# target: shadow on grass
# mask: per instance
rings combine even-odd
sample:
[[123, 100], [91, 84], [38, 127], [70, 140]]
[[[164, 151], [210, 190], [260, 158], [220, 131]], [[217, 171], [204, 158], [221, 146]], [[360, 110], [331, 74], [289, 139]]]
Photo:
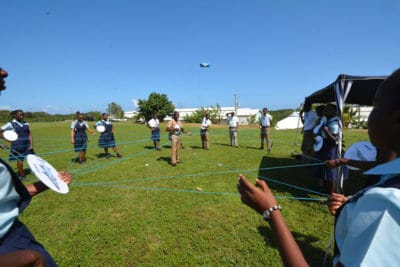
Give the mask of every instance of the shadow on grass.
[[108, 153], [109, 154], [105, 153], [99, 153], [97, 154], [96, 155], [98, 159], [101, 158], [108, 158], [106, 157], [111, 158], [109, 157], [114, 156], [112, 155]]
[[226, 143], [210, 143], [214, 145], [226, 146], [231, 147], [231, 145]]
[[[325, 254], [325, 250], [314, 246], [312, 244], [319, 241], [321, 239], [318, 237], [309, 235], [305, 235], [301, 233], [296, 232], [292, 232], [294, 237], [302, 251], [306, 259], [311, 265], [316, 266], [322, 266]], [[269, 227], [263, 226], [259, 226], [258, 231], [264, 238], [265, 244], [274, 248], [278, 249], [276, 241], [273, 236]], [[328, 262], [332, 259], [328, 258], [327, 261]], [[330, 265], [325, 265], [328, 266]]]
[[241, 148], [251, 149], [258, 150], [262, 150], [267, 151], [267, 149], [265, 148], [262, 149], [262, 148], [255, 146], [244, 146]]
[[318, 188], [316, 180], [313, 177], [313, 167], [307, 164], [292, 158], [280, 158], [263, 156], [259, 165], [258, 177], [262, 179], [266, 180], [271, 189], [280, 192], [286, 192], [297, 197], [309, 197], [312, 192], [323, 194], [323, 192]]
[[190, 146], [191, 149], [203, 149], [206, 150], [200, 146]]
[[[266, 178], [271, 189], [282, 192], [287, 192], [295, 196], [308, 197], [318, 195], [324, 195], [325, 191], [317, 184], [317, 180], [314, 178], [313, 171], [314, 166], [309, 165], [309, 163], [299, 160], [301, 158], [292, 152], [292, 158], [280, 158], [264, 156], [263, 157], [260, 162], [259, 167], [258, 177], [262, 179]], [[361, 171], [351, 171], [349, 174], [349, 179], [344, 181], [344, 187], [345, 195], [351, 195], [364, 187], [367, 180], [367, 176], [363, 175]], [[299, 187], [306, 189], [306, 190], [294, 188]], [[271, 181], [267, 179], [272, 179], [277, 182]]]
[[157, 158], [157, 161], [164, 161], [168, 163], [170, 163], [171, 159], [170, 157], [162, 156], [161, 156]]

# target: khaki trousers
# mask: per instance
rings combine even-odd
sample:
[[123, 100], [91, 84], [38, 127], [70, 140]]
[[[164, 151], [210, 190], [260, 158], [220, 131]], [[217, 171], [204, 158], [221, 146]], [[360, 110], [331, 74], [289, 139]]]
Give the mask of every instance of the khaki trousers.
[[171, 137], [171, 163], [174, 164], [175, 164], [180, 161], [179, 155], [179, 151], [181, 142], [181, 140], [180, 136], [173, 134]]

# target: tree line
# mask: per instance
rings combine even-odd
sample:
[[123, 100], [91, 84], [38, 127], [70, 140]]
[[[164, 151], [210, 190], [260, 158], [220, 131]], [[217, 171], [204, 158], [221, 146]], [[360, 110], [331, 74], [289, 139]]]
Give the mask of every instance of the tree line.
[[[138, 114], [132, 119], [136, 121], [148, 121], [153, 117], [153, 113], [157, 113], [157, 116], [161, 122], [167, 116], [172, 114], [175, 109], [174, 105], [168, 98], [167, 94], [161, 94], [153, 91], [148, 97], [148, 99], [138, 99]], [[191, 115], [187, 115], [182, 118], [187, 122], [192, 123], [200, 123], [202, 118], [206, 111], [210, 114], [211, 121], [215, 124], [225, 123], [222, 118], [220, 104], [206, 108], [201, 107], [194, 111]], [[25, 120], [31, 122], [52, 122], [70, 120], [74, 120], [76, 116], [76, 113], [66, 114], [51, 114], [44, 112], [38, 112], [24, 111], [25, 115]], [[110, 115], [110, 119], [124, 119], [124, 112], [121, 106], [114, 102], [112, 102], [107, 105], [106, 112]], [[274, 118], [273, 122], [275, 123], [281, 119], [289, 115], [293, 110], [284, 109], [270, 112]], [[88, 121], [94, 121], [101, 120], [101, 116], [102, 112], [98, 111], [90, 111], [84, 113], [84, 119]], [[12, 120], [13, 117], [10, 110], [0, 110], [0, 122], [6, 122]], [[255, 116], [251, 116], [249, 123], [255, 123]]]

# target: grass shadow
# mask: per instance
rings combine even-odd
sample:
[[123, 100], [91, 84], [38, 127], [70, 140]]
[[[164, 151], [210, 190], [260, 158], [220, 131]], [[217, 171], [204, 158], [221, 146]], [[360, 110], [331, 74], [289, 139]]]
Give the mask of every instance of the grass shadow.
[[[317, 263], [321, 263], [317, 265], [322, 267], [324, 258], [326, 252], [322, 249], [312, 245], [320, 240], [319, 236], [305, 235], [301, 233], [296, 232], [292, 232], [292, 233], [298, 244], [300, 246], [305, 257], [308, 262]], [[257, 228], [260, 235], [264, 237], [265, 244], [274, 248], [278, 249], [276, 242], [273, 236], [270, 228], [265, 226], [260, 226]], [[328, 257], [327, 262], [331, 261]]]
[[295, 159], [289, 158], [280, 158], [263, 156], [259, 165], [258, 177], [261, 179], [266, 180], [271, 189], [280, 192], [286, 192], [294, 196], [308, 197], [311, 192], [315, 191], [322, 194], [318, 189], [316, 181], [313, 177], [312, 167]]
[[162, 156], [161, 156], [157, 158], [157, 161], [164, 161], [168, 163], [170, 163], [171, 159], [170, 157]]

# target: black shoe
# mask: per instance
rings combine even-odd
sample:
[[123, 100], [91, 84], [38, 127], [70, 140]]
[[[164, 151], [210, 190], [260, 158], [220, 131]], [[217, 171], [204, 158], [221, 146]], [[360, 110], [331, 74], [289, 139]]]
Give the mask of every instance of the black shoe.
[[118, 153], [116, 153], [116, 157], [122, 157], [122, 155]]

